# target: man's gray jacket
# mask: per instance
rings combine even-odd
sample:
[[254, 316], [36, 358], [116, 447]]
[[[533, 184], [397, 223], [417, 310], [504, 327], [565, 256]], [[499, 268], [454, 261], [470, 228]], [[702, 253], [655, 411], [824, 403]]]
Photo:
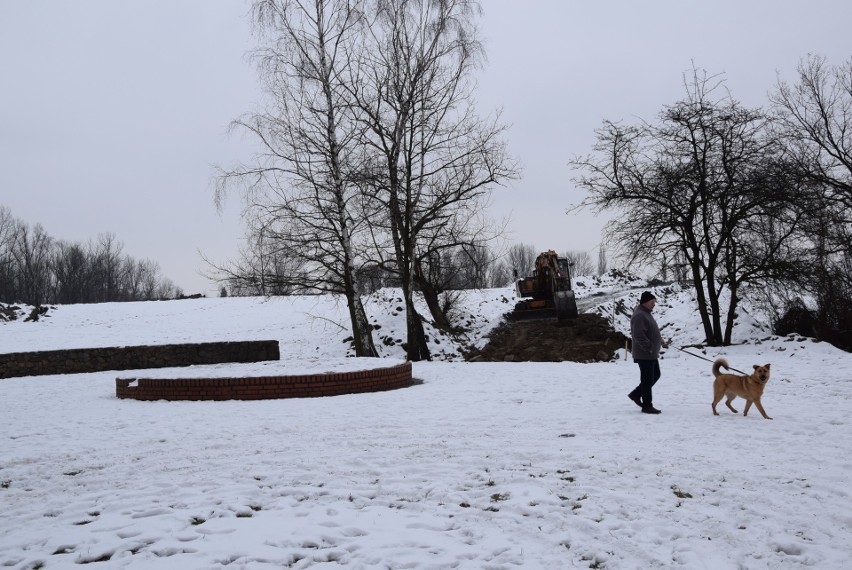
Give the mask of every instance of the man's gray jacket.
[[647, 360], [658, 359], [662, 342], [661, 334], [658, 326], [650, 311], [640, 304], [634, 310], [631, 320], [632, 354], [634, 360]]

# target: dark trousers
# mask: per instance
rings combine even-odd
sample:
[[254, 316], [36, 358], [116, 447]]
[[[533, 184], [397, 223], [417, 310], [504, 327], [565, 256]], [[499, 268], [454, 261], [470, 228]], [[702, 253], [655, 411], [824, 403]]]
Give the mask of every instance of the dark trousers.
[[640, 369], [640, 384], [630, 393], [630, 397], [634, 398], [639, 395], [643, 407], [651, 407], [653, 399], [652, 394], [652, 388], [660, 377], [661, 373], [658, 360], [654, 359], [644, 360], [635, 360]]

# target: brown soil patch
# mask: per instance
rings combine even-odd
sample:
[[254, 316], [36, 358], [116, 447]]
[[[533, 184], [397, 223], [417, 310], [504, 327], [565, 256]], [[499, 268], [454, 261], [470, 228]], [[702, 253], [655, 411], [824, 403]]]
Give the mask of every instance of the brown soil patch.
[[626, 338], [622, 333], [614, 331], [605, 319], [595, 314], [580, 314], [578, 318], [561, 322], [551, 319], [514, 322], [504, 322], [492, 331], [487, 345], [481, 350], [470, 352], [465, 359], [471, 361], [506, 362], [556, 362], [565, 361], [584, 362], [609, 361], [613, 359], [615, 351], [625, 346]]

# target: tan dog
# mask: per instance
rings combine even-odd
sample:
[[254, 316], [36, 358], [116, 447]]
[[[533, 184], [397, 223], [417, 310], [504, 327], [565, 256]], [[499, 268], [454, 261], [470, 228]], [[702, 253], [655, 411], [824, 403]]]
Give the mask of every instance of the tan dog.
[[712, 406], [714, 415], [719, 415], [716, 409], [717, 404], [727, 395], [726, 406], [735, 413], [739, 413], [730, 403], [738, 396], [747, 401], [742, 415], [746, 416], [753, 402], [765, 419], [772, 419], [765, 411], [761, 403], [761, 397], [770, 376], [770, 363], [763, 366], [754, 365], [754, 373], [750, 375], [744, 375], [724, 374], [720, 372], [720, 368], [730, 369], [727, 361], [723, 358], [719, 358], [714, 361], [712, 370], [715, 380], [713, 385], [714, 395]]

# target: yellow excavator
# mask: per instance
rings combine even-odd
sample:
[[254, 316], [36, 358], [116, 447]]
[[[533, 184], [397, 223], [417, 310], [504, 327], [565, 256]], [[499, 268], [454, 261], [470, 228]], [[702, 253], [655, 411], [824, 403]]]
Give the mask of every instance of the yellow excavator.
[[556, 317], [560, 321], [577, 318], [578, 314], [575, 294], [572, 288], [570, 271], [571, 265], [565, 257], [559, 257], [555, 251], [550, 250], [540, 253], [536, 259], [533, 275], [520, 278], [515, 271], [517, 297], [522, 299], [516, 303], [514, 311], [508, 315], [510, 320], [539, 319]]

